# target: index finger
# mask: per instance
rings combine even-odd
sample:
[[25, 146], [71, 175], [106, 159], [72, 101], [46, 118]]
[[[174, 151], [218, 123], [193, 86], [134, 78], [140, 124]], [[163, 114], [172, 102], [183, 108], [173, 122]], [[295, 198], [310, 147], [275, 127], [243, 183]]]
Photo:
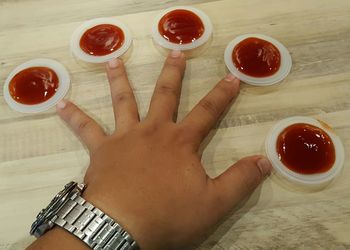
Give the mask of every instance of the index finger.
[[229, 106], [232, 101], [237, 95], [239, 91], [239, 84], [240, 82], [238, 78], [231, 74], [229, 74], [217, 84], [193, 109], [184, 119], [182, 122], [182, 125], [189, 129], [195, 138], [194, 139], [197, 146], [201, 143], [208, 134], [213, 126], [216, 124], [222, 114]]
[[116, 130], [120, 132], [121, 131], [126, 131], [139, 122], [139, 117], [138, 110], [134, 94], [126, 73], [124, 65], [122, 60], [118, 59], [113, 59], [108, 62], [106, 66], [107, 76], [109, 81], [114, 113]]

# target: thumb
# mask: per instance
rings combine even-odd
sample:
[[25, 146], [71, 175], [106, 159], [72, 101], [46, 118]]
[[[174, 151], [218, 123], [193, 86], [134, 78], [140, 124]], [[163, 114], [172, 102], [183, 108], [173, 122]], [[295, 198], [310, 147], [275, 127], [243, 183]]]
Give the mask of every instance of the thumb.
[[105, 134], [101, 126], [96, 123], [96, 121], [86, 114], [75, 105], [68, 101], [61, 100], [61, 101], [57, 103], [57, 112], [60, 117], [66, 122], [81, 139], [86, 146], [87, 146], [90, 151], [98, 147], [104, 138]]
[[266, 177], [270, 175], [272, 169], [272, 165], [266, 157], [260, 156], [250, 156], [240, 160], [230, 167], [223, 173], [214, 179], [214, 183], [215, 191], [214, 189], [215, 196], [219, 199], [222, 209], [222, 215], [227, 213], [236, 205], [252, 192]]

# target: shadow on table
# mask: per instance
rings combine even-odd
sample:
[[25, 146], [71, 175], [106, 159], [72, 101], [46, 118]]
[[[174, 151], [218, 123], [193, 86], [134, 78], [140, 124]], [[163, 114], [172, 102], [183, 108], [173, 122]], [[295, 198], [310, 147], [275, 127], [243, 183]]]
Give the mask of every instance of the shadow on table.
[[[199, 245], [192, 249], [202, 250], [217, 249], [214, 247], [218, 247], [218, 249], [226, 249], [222, 246], [218, 246], [218, 244], [223, 237], [233, 228], [235, 224], [251, 210], [258, 202], [260, 196], [261, 190], [261, 184], [253, 193], [239, 204], [226, 216], [221, 220], [218, 224], [210, 233], [206, 235], [207, 238], [202, 241]], [[237, 231], [233, 234], [230, 234], [229, 242], [230, 240], [230, 245], [234, 245], [234, 244], [238, 239], [243, 231]]]
[[17, 241], [17, 242], [10, 245], [6, 248], [4, 249], [0, 248], [0, 250], [22, 250], [29, 246], [34, 240], [34, 238], [29, 236], [27, 237], [25, 237]]
[[[226, 216], [206, 235], [204, 236], [202, 241], [198, 244], [189, 249], [205, 250], [214, 249], [224, 249], [223, 246], [219, 246], [218, 244], [223, 237], [233, 228], [235, 224], [251, 210], [258, 202], [261, 194], [262, 184], [257, 187], [253, 193], [240, 203]], [[199, 154], [202, 155], [205, 149], [212, 140], [216, 134], [217, 130], [213, 129], [205, 139], [202, 144], [199, 150]], [[229, 242], [232, 246], [238, 239], [243, 231], [238, 231], [233, 234], [235, 235], [230, 234]], [[230, 109], [234, 104], [235, 100], [233, 100], [229, 108], [225, 111], [220, 120], [215, 127], [219, 128], [222, 120], [226, 116]], [[213, 155], [207, 155], [206, 158], [213, 158]], [[220, 138], [214, 143], [220, 144]], [[211, 154], [215, 154], [212, 151]]]

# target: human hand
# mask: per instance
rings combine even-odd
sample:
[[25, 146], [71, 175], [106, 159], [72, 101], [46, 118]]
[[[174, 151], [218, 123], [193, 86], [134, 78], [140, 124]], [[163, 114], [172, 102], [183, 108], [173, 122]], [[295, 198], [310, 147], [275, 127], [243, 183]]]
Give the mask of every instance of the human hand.
[[198, 152], [201, 143], [239, 92], [239, 80], [230, 74], [220, 81], [194, 108], [182, 121], [176, 123], [173, 119], [177, 112], [181, 90], [182, 79], [185, 69], [185, 55], [178, 51], [173, 51], [166, 60], [162, 71], [156, 85], [147, 116], [143, 121], [139, 121], [137, 105], [122, 62], [119, 58], [112, 61], [107, 65], [107, 73], [110, 84], [116, 127], [115, 132], [107, 136], [102, 128], [91, 118], [70, 102], [62, 102], [57, 105], [57, 112], [75, 132], [87, 147], [90, 153], [90, 165], [85, 176], [86, 190], [82, 196], [87, 200], [113, 218], [127, 230], [139, 244], [142, 249], [182, 249], [190, 245], [210, 229], [237, 204], [254, 190], [271, 171], [271, 164], [264, 156], [253, 156], [241, 159], [216, 178], [209, 178], [201, 164], [201, 157]]

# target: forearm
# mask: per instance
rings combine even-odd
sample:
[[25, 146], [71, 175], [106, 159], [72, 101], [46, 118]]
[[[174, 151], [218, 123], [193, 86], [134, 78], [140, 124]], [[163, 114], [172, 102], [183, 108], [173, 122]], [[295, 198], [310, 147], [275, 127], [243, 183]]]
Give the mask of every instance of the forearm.
[[67, 249], [84, 250], [88, 250], [89, 248], [87, 245], [73, 235], [69, 233], [63, 229], [56, 226], [51, 230], [50, 230], [31, 244], [31, 245], [27, 247], [27, 250], [49, 249], [52, 250]]

